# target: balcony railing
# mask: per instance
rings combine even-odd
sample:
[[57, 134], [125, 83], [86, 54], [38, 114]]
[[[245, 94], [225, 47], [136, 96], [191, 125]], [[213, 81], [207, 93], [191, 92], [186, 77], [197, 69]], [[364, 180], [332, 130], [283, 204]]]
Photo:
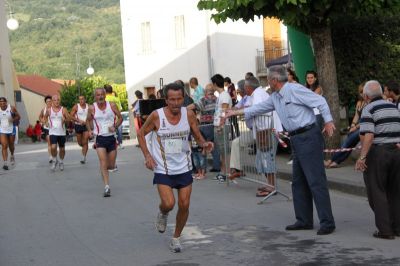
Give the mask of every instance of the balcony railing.
[[279, 58], [288, 54], [288, 49], [282, 48], [270, 48], [272, 49], [257, 50], [256, 65], [256, 70], [258, 74], [266, 73], [267, 71], [267, 66], [266, 66], [269, 61]]

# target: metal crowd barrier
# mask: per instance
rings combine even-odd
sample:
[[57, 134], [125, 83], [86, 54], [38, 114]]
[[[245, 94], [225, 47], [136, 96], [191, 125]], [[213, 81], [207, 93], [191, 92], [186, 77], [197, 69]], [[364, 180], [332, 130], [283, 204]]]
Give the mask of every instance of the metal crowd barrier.
[[[279, 194], [289, 199], [291, 198], [279, 190], [278, 183], [276, 176], [276, 152], [278, 144], [277, 133], [274, 129], [273, 115], [260, 115], [247, 122], [243, 116], [239, 116], [228, 124], [220, 127], [221, 133], [221, 140], [223, 140], [223, 145], [216, 145], [224, 159], [225, 164], [225, 172], [229, 177], [230, 169], [234, 168], [241, 172], [241, 179], [252, 182], [257, 183], [270, 188], [271, 192], [258, 203], [261, 204], [273, 195]], [[200, 129], [208, 127], [215, 129], [213, 125], [199, 125]], [[267, 182], [266, 173], [270, 173], [270, 178], [273, 185]], [[230, 183], [228, 179], [226, 183], [228, 187]]]
[[[245, 180], [260, 184], [270, 188], [271, 192], [258, 203], [261, 204], [269, 198], [274, 195], [280, 194], [289, 200], [291, 198], [279, 190], [278, 181], [276, 177], [276, 154], [278, 143], [278, 137], [277, 133], [274, 129], [274, 123], [272, 114], [270, 115], [265, 114], [253, 118], [252, 120], [246, 122], [243, 116], [238, 117], [238, 120], [240, 136], [236, 139], [232, 141], [231, 148], [232, 152], [231, 156], [238, 156], [238, 161], [239, 165], [233, 165], [230, 167], [238, 167], [242, 173], [241, 178]], [[268, 182], [267, 182], [267, 174], [270, 178], [272, 185]]]

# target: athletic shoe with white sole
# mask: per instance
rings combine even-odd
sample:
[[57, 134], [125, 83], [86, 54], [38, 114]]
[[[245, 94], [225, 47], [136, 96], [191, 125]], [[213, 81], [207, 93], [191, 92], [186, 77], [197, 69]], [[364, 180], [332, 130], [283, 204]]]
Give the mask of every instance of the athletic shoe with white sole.
[[60, 171], [63, 171], [64, 169], [64, 164], [65, 163], [61, 162], [60, 161], [59, 166]]
[[53, 160], [53, 161], [50, 168], [52, 171], [55, 171], [57, 166], [58, 162], [57, 160]]
[[168, 214], [162, 214], [160, 211], [157, 216], [157, 219], [155, 224], [156, 228], [160, 233], [164, 233], [166, 229], [167, 223]]
[[10, 161], [11, 165], [14, 165], [15, 163], [15, 157], [13, 155], [10, 157]]
[[104, 197], [110, 197], [111, 195], [110, 188], [108, 187], [107, 186], [104, 190]]
[[179, 238], [172, 238], [170, 244], [170, 248], [172, 252], [177, 253], [178, 253], [182, 251], [182, 246], [180, 242]]
[[114, 166], [116, 167], [112, 169], [108, 169], [109, 172], [113, 173], [118, 171], [118, 169], [117, 165]]

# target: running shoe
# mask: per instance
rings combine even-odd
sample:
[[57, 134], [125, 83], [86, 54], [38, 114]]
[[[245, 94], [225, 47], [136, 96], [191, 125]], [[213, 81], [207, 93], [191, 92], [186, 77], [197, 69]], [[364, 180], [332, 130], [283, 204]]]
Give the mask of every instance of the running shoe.
[[111, 195], [110, 188], [108, 187], [107, 186], [104, 190], [104, 197], [110, 197]]
[[11, 155], [10, 160], [11, 165], [14, 165], [15, 163], [15, 159], [14, 155]]
[[53, 163], [53, 160], [50, 156], [49, 161], [50, 164]]
[[82, 156], [82, 159], [80, 161], [81, 164], [85, 164], [86, 162], [86, 157], [84, 156]]
[[216, 178], [220, 184], [221, 183], [226, 182], [227, 177], [226, 176], [222, 174], [218, 174], [216, 177]]
[[117, 164], [116, 166], [115, 164], [115, 168], [111, 169], [108, 169], [109, 172], [114, 173], [112, 172], [117, 172], [118, 170]]
[[180, 242], [179, 238], [172, 238], [169, 246], [170, 246], [171, 251], [175, 253], [178, 253], [182, 251], [182, 246]]
[[167, 223], [168, 214], [162, 214], [160, 211], [157, 216], [157, 219], [155, 224], [156, 228], [160, 233], [164, 233], [166, 229]]
[[9, 169], [8, 165], [3, 165], [3, 169], [5, 170], [9, 170]]
[[49, 168], [53, 171], [55, 171], [58, 163], [57, 160], [53, 160], [52, 163], [51, 168]]
[[60, 171], [63, 171], [64, 169], [64, 164], [65, 163], [61, 162], [60, 161], [59, 166]]

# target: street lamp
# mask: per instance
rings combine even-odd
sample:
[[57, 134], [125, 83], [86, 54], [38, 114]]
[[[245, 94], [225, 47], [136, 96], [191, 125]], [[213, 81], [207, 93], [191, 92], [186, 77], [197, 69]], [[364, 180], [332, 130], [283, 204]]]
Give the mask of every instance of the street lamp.
[[18, 20], [13, 17], [13, 13], [10, 5], [8, 1], [6, 1], [7, 6], [8, 4], [9, 12], [9, 19], [8, 19], [6, 24], [7, 24], [8, 29], [12, 30], [13, 31], [17, 29], [18, 29], [19, 25], [19, 24]]
[[89, 66], [86, 71], [88, 75], [93, 75], [94, 73], [94, 68], [92, 67], [90, 59], [89, 60]]

